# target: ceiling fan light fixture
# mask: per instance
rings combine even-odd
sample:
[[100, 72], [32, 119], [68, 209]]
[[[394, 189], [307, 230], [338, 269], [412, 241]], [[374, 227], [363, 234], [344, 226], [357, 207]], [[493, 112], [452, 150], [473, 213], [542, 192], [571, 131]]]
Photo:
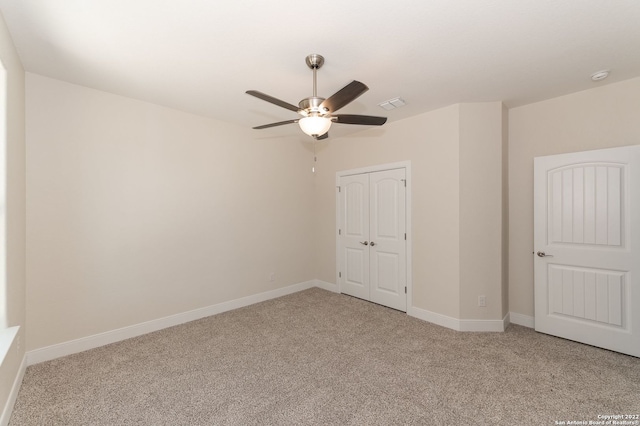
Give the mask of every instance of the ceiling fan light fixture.
[[[324, 59], [321, 55], [313, 54], [306, 57], [307, 66], [313, 70], [313, 95], [300, 101], [297, 106], [261, 92], [254, 90], [249, 90], [245, 93], [280, 107], [297, 113], [301, 118], [282, 121], [254, 127], [254, 129], [264, 129], [288, 124], [297, 123], [304, 133], [318, 140], [326, 139], [332, 123], [375, 126], [381, 126], [387, 121], [386, 117], [349, 114], [334, 114], [340, 109], [353, 101], [369, 89], [364, 83], [354, 80], [328, 98], [317, 97], [316, 71], [322, 66]], [[398, 107], [397, 102], [404, 102], [397, 98], [389, 101], [389, 106], [393, 100], [393, 107]]]
[[303, 132], [310, 136], [321, 136], [328, 132], [331, 126], [332, 121], [328, 118], [319, 116], [309, 116], [301, 118], [298, 122], [300, 127]]

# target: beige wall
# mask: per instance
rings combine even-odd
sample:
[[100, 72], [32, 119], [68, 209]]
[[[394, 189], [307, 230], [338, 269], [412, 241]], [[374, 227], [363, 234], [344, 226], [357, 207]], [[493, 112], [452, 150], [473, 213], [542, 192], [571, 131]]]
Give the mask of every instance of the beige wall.
[[[308, 244], [312, 240], [313, 190], [309, 147], [298, 140], [258, 139], [255, 132], [237, 126], [27, 73], [27, 254], [28, 266], [27, 313], [27, 347], [31, 350], [314, 279], [313, 253]], [[267, 280], [271, 272], [277, 273], [274, 283]]]
[[13, 344], [0, 368], [0, 410], [7, 405], [8, 396], [24, 356], [24, 343], [25, 314], [25, 119], [24, 71], [5, 25], [4, 20], [0, 18], [0, 59], [7, 73], [7, 84], [6, 161], [7, 168], [6, 181], [7, 198], [6, 211], [6, 251], [7, 255], [6, 276], [7, 326], [20, 326], [18, 338]]
[[335, 229], [335, 184], [336, 172], [374, 165], [410, 160], [412, 172], [413, 281], [413, 306], [457, 318], [459, 314], [459, 175], [458, 171], [459, 105], [449, 107], [361, 132], [348, 137], [335, 139], [319, 144], [318, 160], [315, 186], [317, 218], [315, 240], [317, 244], [316, 254], [318, 279], [334, 283], [336, 278], [335, 261], [336, 240]]
[[[503, 174], [502, 165], [503, 138], [502, 133], [502, 102], [472, 103], [460, 104], [459, 166], [460, 174], [460, 319], [502, 319], [504, 315], [502, 305], [502, 220], [503, 216], [502, 197]], [[482, 294], [486, 299], [486, 307], [478, 307], [478, 298]]]
[[533, 157], [611, 147], [640, 144], [640, 77], [622, 82], [598, 87], [593, 89], [513, 109], [509, 113], [509, 311], [530, 316], [534, 316], [533, 272]]

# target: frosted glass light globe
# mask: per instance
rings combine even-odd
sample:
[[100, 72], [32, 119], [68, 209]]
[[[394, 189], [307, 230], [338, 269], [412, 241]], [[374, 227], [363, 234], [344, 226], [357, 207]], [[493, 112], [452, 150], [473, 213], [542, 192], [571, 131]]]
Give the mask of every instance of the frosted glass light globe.
[[308, 116], [310, 117], [305, 117], [299, 120], [299, 125], [303, 132], [310, 136], [319, 136], [323, 135], [330, 129], [331, 125], [331, 120], [327, 118], [323, 117], [313, 116]]

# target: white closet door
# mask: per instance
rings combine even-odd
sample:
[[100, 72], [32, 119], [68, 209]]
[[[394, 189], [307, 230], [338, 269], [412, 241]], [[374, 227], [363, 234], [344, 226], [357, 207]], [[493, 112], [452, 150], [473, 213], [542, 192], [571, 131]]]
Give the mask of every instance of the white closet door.
[[406, 311], [406, 248], [405, 232], [406, 228], [405, 209], [405, 169], [399, 169], [386, 171], [369, 174], [370, 214], [370, 300], [374, 302], [400, 310]]
[[538, 331], [640, 357], [640, 146], [627, 147], [557, 155], [536, 158], [534, 163], [535, 229], [535, 327]]
[[341, 292], [406, 312], [407, 261], [406, 256], [406, 205], [405, 168], [367, 173], [340, 177], [340, 242], [339, 247]]
[[340, 254], [342, 267], [341, 274], [341, 291], [346, 294], [369, 300], [369, 179], [367, 174], [345, 176], [341, 180], [341, 250]]

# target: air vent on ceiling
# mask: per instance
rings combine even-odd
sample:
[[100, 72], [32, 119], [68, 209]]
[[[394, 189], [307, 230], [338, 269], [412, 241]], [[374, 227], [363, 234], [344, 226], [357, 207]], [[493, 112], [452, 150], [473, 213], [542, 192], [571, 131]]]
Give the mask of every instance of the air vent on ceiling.
[[383, 102], [377, 105], [386, 110], [390, 110], [401, 107], [405, 105], [405, 101], [398, 97]]

